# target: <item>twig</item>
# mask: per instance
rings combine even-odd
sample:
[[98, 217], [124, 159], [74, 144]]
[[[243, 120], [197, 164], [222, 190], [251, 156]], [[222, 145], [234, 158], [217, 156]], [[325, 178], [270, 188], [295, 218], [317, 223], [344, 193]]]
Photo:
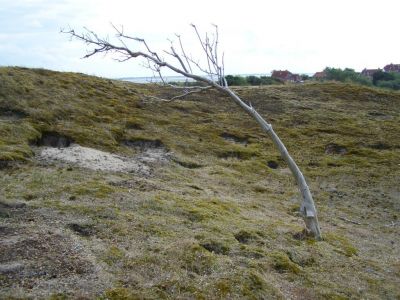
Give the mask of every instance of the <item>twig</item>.
[[354, 221], [348, 219], [344, 217], [338, 217], [338, 219], [351, 223], [357, 225], [364, 225], [364, 224]]
[[152, 96], [144, 95], [144, 98], [151, 99], [164, 102], [170, 102], [181, 99], [189, 95], [190, 95], [203, 92], [212, 88], [214, 87], [210, 86], [207, 86], [205, 87], [197, 87], [197, 89], [195, 90], [183, 90], [185, 91], [181, 94], [175, 96], [168, 99], [156, 96]]
[[386, 227], [393, 227], [400, 224], [400, 222], [395, 222], [393, 221], [389, 224], [383, 225]]

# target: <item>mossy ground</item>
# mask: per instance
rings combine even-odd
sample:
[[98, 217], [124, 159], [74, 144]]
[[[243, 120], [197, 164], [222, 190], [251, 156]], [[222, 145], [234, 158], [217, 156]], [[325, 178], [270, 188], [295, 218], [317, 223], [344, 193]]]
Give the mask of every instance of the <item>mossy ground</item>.
[[[324, 239], [319, 243], [302, 235], [303, 223], [297, 212], [299, 204], [297, 187], [272, 143], [260, 130], [255, 123], [226, 98], [216, 93], [209, 93], [170, 103], [148, 102], [143, 95], [154, 94], [165, 96], [172, 91], [149, 85], [139, 85], [71, 73], [59, 73], [40, 69], [0, 68], [0, 194], [0, 234], [3, 239], [0, 255], [0, 296], [33, 296], [58, 299], [82, 297], [112, 299], [157, 299], [161, 298], [238, 299], [288, 298], [295, 299], [345, 299], [349, 298], [390, 299], [400, 297], [399, 232], [400, 94], [348, 84], [329, 83], [242, 88], [236, 90], [269, 120], [308, 179], [318, 208]], [[144, 177], [137, 174], [110, 173], [61, 165], [43, 165], [35, 160], [31, 146], [45, 132], [57, 132], [82, 145], [129, 156], [138, 151], [122, 142], [130, 140], [160, 141], [174, 156], [169, 163], [152, 170], [152, 176]], [[43, 238], [49, 246], [62, 239], [65, 248], [38, 247]], [[346, 151], [335, 154], [326, 149], [330, 143]], [[61, 259], [68, 268], [56, 268], [56, 262]], [[40, 260], [28, 259], [31, 251], [40, 256]], [[273, 169], [266, 165], [270, 160], [278, 165]]]

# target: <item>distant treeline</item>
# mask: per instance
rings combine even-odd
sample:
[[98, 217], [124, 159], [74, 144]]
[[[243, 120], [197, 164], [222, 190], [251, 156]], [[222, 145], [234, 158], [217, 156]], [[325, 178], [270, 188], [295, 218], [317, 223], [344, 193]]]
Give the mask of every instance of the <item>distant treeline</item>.
[[268, 85], [277, 84], [281, 84], [285, 83], [282, 80], [268, 76], [260, 76], [260, 77], [252, 75], [243, 77], [245, 76], [226, 75], [225, 78], [229, 86], [251, 86]]
[[[256, 76], [252, 75], [248, 76], [232, 75], [226, 75], [225, 78], [227, 82], [228, 86], [256, 86], [265, 85], [280, 84], [284, 84], [284, 81], [283, 81], [279, 79], [268, 76]], [[178, 86], [203, 86], [206, 84], [195, 81], [179, 82], [172, 82], [172, 81], [168, 83]]]
[[385, 72], [381, 70], [378, 71], [373, 74], [372, 78], [363, 75], [349, 68], [346, 68], [343, 70], [339, 68], [327, 68], [324, 70], [325, 76], [324, 80], [333, 80], [343, 82], [350, 82], [368, 86], [374, 86], [396, 90], [400, 90], [400, 73], [392, 72]]
[[[381, 70], [374, 73], [372, 77], [365, 76], [353, 69], [347, 68], [343, 69], [337, 68], [331, 68], [327, 67], [324, 71], [324, 77], [317, 80], [322, 81], [331, 80], [343, 82], [349, 82], [369, 86], [373, 86], [395, 90], [400, 90], [400, 73], [392, 72], [385, 72]], [[284, 81], [270, 76], [256, 76], [252, 75], [248, 76], [232, 75], [227, 75], [225, 78], [229, 86], [255, 86], [279, 84], [284, 84]], [[171, 84], [179, 86], [203, 86], [207, 84], [194, 81], [187, 81], [185, 82], [168, 82]], [[313, 78], [306, 75], [301, 75], [302, 81], [313, 80]]]

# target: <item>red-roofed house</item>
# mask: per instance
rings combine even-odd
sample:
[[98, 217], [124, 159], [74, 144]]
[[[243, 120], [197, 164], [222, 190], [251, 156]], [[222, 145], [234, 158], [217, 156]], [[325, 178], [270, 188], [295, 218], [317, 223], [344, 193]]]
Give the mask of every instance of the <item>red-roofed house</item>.
[[388, 64], [390, 65], [386, 65], [384, 68], [385, 72], [396, 72], [400, 73], [400, 64]]
[[298, 74], [294, 74], [290, 72], [287, 70], [282, 71], [280, 70], [274, 70], [272, 73], [271, 77], [285, 81], [296, 82], [300, 82], [301, 80], [301, 76]]
[[362, 70], [361, 74], [367, 77], [371, 77], [372, 78], [375, 73], [381, 70], [379, 69], [366, 69], [366, 68]]
[[313, 76], [314, 79], [321, 80], [326, 78], [326, 74], [325, 71], [320, 71], [322, 72], [316, 72]]

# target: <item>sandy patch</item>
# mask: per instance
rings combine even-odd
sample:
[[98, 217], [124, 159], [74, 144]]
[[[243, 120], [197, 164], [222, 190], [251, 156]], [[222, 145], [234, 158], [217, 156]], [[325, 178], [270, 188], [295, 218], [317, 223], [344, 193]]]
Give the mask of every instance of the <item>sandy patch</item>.
[[47, 162], [61, 162], [95, 170], [118, 172], [144, 173], [146, 174], [150, 172], [149, 164], [160, 162], [164, 162], [168, 160], [168, 154], [165, 149], [148, 149], [134, 157], [125, 157], [91, 148], [81, 146], [77, 144], [73, 144], [69, 147], [61, 148], [45, 147], [41, 148], [38, 153], [38, 159]]

